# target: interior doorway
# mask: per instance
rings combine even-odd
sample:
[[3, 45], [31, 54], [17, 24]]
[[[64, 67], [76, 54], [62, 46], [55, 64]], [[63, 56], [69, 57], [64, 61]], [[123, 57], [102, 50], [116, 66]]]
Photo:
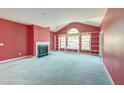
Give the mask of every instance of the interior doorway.
[[103, 59], [104, 47], [104, 35], [102, 30], [99, 34], [99, 49], [100, 47], [99, 51], [100, 49], [99, 54], [102, 59]]

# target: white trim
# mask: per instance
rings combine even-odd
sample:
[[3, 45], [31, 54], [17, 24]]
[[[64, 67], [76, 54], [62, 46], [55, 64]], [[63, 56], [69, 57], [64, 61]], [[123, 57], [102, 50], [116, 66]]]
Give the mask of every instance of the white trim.
[[56, 34], [54, 37], [54, 50], [56, 50]]
[[[80, 42], [79, 39], [80, 41], [80, 34], [78, 33], [75, 33], [70, 35], [74, 35], [77, 34], [78, 36], [78, 46], [73, 47], [75, 46], [71, 46], [67, 44], [66, 48], [69, 49], [74, 49], [78, 51], [76, 52], [79, 52], [80, 44], [79, 46]], [[68, 42], [69, 40], [68, 38], [67, 40], [67, 43], [70, 43]], [[68, 33], [67, 39], [68, 37], [69, 35]]]
[[104, 48], [103, 50], [104, 45], [103, 42], [104, 44], [103, 39], [103, 32], [102, 30], [99, 34], [99, 54], [103, 59], [103, 54]]
[[104, 63], [103, 62], [104, 68], [107, 74], [113, 85], [115, 85], [114, 81], [113, 81], [111, 76], [110, 75]]
[[[92, 36], [91, 32], [82, 32], [81, 35], [81, 50], [88, 51], [92, 52], [91, 51], [91, 42], [92, 44], [91, 39], [91, 34]], [[89, 33], [90, 37], [89, 43], [90, 45], [89, 44], [90, 49], [82, 49], [82, 45], [83, 47], [82, 42], [82, 33]]]
[[0, 62], [1, 63], [3, 63], [13, 61], [25, 58], [32, 57], [34, 56], [28, 55], [26, 56], [18, 57], [14, 58], [1, 61]]
[[61, 36], [59, 34], [58, 37], [58, 42], [57, 40], [58, 44], [58, 51], [60, 51], [61, 42], [60, 38], [61, 40]]
[[93, 56], [95, 56], [100, 57], [96, 54], [92, 54], [92, 55], [90, 53], [80, 52], [67, 51], [57, 51], [55, 52], [59, 52], [72, 53], [82, 54]]

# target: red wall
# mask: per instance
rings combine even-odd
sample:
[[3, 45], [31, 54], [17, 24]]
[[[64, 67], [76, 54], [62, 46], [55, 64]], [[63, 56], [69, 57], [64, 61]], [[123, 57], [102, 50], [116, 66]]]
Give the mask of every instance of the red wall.
[[29, 47], [28, 52], [29, 55], [33, 55], [34, 57], [34, 25], [31, 25], [27, 27], [29, 28], [28, 32], [28, 49]]
[[[0, 61], [14, 58], [22, 56], [33, 55], [34, 57], [35, 53], [35, 45], [36, 41], [48, 41], [50, 42], [50, 49], [53, 49], [54, 40], [53, 39], [54, 37], [52, 31], [50, 35], [50, 28], [46, 28], [34, 25], [26, 25], [10, 21], [4, 19], [0, 19], [0, 43], [4, 43], [5, 44], [4, 46], [0, 46]], [[50, 39], [52, 39], [51, 42], [50, 41]], [[21, 55], [18, 54], [21, 53]]]
[[49, 41], [50, 43], [50, 28], [46, 28], [34, 25], [30, 25], [32, 26], [29, 26], [29, 43], [30, 41], [29, 46], [29, 54], [34, 56], [35, 54], [35, 48], [36, 50], [35, 46], [37, 41], [40, 42], [42, 41], [43, 42]]
[[124, 84], [124, 9], [121, 9], [118, 8], [114, 9], [108, 9], [108, 10], [105, 16], [101, 26], [101, 30], [105, 31], [104, 32], [104, 62], [113, 80], [115, 84]]
[[35, 43], [37, 41], [50, 41], [50, 28], [49, 27], [47, 28], [42, 27], [34, 25], [34, 39]]
[[100, 30], [100, 28], [98, 27], [93, 26], [80, 23], [76, 22], [73, 22], [69, 24], [61, 29], [57, 32], [58, 34], [61, 33], [67, 33], [68, 30], [72, 28], [76, 28], [81, 32], [85, 32], [83, 31], [88, 32], [90, 32], [88, 31], [93, 32], [99, 32]]
[[50, 31], [50, 50], [54, 50], [54, 38], [55, 32]]
[[[76, 22], [73, 22], [71, 23], [59, 30], [56, 34], [57, 37], [59, 34], [67, 34], [67, 32], [69, 29], [74, 28], [78, 29], [80, 33], [85, 32], [97, 32], [99, 33], [97, 34], [93, 33], [95, 34], [92, 33], [91, 36], [91, 41], [96, 40], [98, 41], [97, 43], [92, 42], [91, 47], [91, 49], [94, 49], [99, 50], [99, 42], [99, 37], [100, 28], [98, 27], [93, 26], [80, 23]], [[90, 53], [90, 51], [81, 50], [80, 48], [80, 52], [85, 52]], [[94, 51], [91, 51], [91, 53], [96, 54], [100, 53], [97, 51], [98, 52]], [[78, 50], [74, 50], [66, 49], [69, 51], [76, 51]], [[58, 42], [55, 43], [57, 43], [56, 45], [58, 48]], [[98, 36], [97, 38], [93, 36]], [[56, 41], [58, 41], [58, 36], [57, 39]], [[81, 40], [81, 37], [80, 38]]]
[[17, 57], [19, 57], [19, 54], [19, 53], [23, 54], [21, 55], [20, 56], [24, 56], [28, 54], [28, 37], [27, 39], [28, 35], [28, 26], [18, 23], [9, 21], [4, 19], [0, 19], [0, 43], [4, 43], [5, 45], [1, 47], [0, 48], [0, 61], [3, 60], [9, 59]]

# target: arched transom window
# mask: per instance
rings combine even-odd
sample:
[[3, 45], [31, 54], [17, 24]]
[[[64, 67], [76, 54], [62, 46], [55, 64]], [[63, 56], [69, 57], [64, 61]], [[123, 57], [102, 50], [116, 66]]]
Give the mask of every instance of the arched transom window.
[[75, 28], [73, 28], [69, 30], [68, 33], [69, 34], [78, 34], [79, 32], [79, 30]]

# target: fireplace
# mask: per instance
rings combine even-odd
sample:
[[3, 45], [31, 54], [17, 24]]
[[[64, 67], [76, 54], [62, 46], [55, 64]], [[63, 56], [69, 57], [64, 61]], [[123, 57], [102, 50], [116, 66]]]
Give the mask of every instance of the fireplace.
[[42, 57], [43, 56], [48, 55], [48, 45], [38, 45], [38, 58]]
[[40, 57], [48, 55], [49, 51], [49, 42], [36, 42], [36, 46], [35, 49], [36, 47], [35, 52], [35, 57], [40, 58]]

